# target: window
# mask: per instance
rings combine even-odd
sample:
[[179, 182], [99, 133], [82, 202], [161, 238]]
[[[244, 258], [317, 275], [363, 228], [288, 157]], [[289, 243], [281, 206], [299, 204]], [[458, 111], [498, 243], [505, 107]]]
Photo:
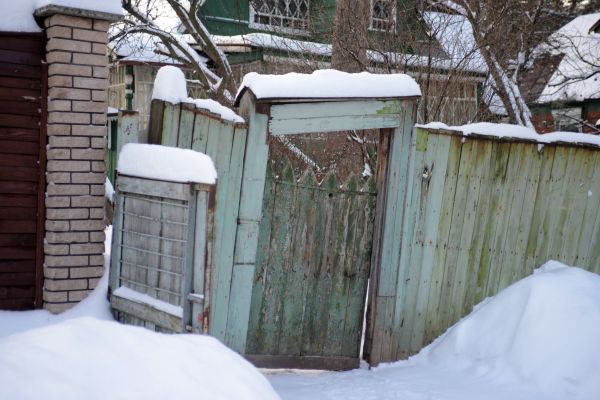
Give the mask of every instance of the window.
[[250, 2], [250, 26], [255, 28], [272, 30], [293, 33], [307, 33], [308, 28], [309, 16], [310, 0], [255, 0]]
[[571, 108], [565, 108], [552, 110], [552, 114], [554, 121], [554, 128], [558, 131], [563, 131], [582, 132], [582, 107], [573, 107]]
[[370, 29], [380, 31], [391, 32], [395, 31], [396, 16], [395, 1], [393, 0], [371, 0], [371, 14]]

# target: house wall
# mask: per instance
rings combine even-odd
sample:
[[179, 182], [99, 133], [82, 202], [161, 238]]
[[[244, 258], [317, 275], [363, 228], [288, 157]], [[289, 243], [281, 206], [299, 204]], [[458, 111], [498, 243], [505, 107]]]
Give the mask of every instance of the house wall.
[[552, 111], [565, 107], [581, 107], [582, 111], [581, 119], [586, 124], [582, 124], [581, 131], [585, 133], [596, 133], [597, 135], [598, 130], [593, 128], [600, 119], [600, 100], [590, 100], [586, 102], [564, 105], [552, 105], [548, 104], [531, 106], [532, 120], [534, 126], [537, 132], [542, 133], [548, 133], [560, 129], [556, 126]]
[[106, 167], [105, 163], [108, 73], [107, 62], [107, 32], [110, 22], [100, 19], [54, 14], [45, 16], [44, 25], [47, 37], [48, 89], [48, 132], [45, 240], [44, 251], [44, 308], [54, 312], [64, 311], [86, 297], [96, 286], [104, 271], [104, 215]]

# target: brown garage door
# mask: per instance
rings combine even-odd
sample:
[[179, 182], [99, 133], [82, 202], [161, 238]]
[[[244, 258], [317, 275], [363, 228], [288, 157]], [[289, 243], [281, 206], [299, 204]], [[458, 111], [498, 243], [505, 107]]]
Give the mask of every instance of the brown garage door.
[[44, 179], [45, 161], [46, 69], [42, 62], [46, 39], [40, 34], [0, 33], [0, 309], [19, 310], [41, 307], [43, 225]]

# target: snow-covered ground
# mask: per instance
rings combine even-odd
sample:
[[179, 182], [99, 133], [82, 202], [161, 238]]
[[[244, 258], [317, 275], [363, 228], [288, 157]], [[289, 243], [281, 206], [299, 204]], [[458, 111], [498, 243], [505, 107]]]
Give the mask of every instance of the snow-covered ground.
[[531, 275], [478, 305], [475, 310], [410, 360], [384, 365], [370, 370], [366, 367], [344, 373], [285, 371], [263, 371], [268, 381], [255, 368], [215, 339], [199, 335], [166, 335], [116, 323], [112, 319], [106, 299], [106, 276], [90, 297], [71, 310], [60, 315], [52, 315], [44, 311], [0, 312], [0, 399], [184, 399], [188, 398], [225, 399], [287, 399], [392, 400], [555, 400], [599, 400], [600, 393], [600, 276], [550, 261]]
[[[39, 399], [54, 400], [118, 400], [152, 399], [277, 400], [278, 396], [260, 372], [236, 353], [228, 349], [216, 339], [202, 335], [176, 335], [160, 334], [141, 328], [119, 324], [113, 320], [106, 297], [107, 279], [106, 273], [99, 286], [89, 297], [72, 309], [60, 315], [53, 315], [43, 311], [9, 312], [0, 310], [0, 399], [21, 400]], [[110, 242], [110, 229], [107, 233]]]

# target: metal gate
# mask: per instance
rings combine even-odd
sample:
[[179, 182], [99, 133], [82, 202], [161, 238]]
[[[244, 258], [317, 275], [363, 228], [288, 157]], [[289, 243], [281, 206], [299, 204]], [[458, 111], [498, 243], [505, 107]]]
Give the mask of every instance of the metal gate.
[[46, 70], [42, 64], [45, 51], [45, 40], [42, 34], [0, 33], [0, 309], [21, 310], [41, 307], [41, 292], [42, 284], [44, 196], [45, 185], [44, 174], [45, 166]]

